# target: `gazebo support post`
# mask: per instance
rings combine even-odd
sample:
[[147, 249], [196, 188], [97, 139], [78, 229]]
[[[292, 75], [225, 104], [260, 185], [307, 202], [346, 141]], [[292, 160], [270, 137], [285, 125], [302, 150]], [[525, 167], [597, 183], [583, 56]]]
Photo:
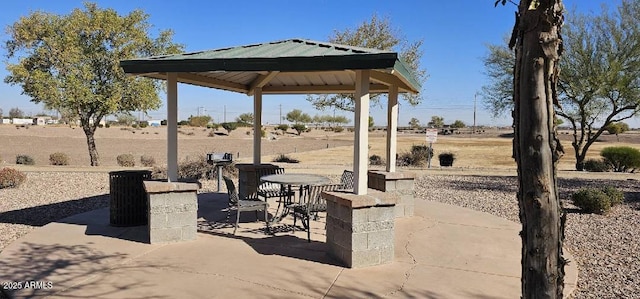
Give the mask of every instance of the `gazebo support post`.
[[386, 157], [387, 164], [386, 165], [386, 172], [395, 172], [396, 170], [397, 137], [398, 109], [398, 85], [391, 85], [389, 90], [388, 97], [387, 121], [387, 125], [386, 148], [387, 148]]
[[171, 72], [167, 74], [167, 152], [167, 176], [169, 182], [178, 182], [178, 148], [177, 123], [178, 116], [177, 93], [177, 73]]
[[368, 131], [369, 103], [370, 97], [369, 92], [370, 70], [356, 70], [355, 95], [355, 135], [354, 158], [354, 194], [359, 195], [367, 195], [367, 183], [368, 151]]
[[261, 165], [261, 140], [262, 106], [262, 88], [257, 86], [254, 90], [254, 124], [253, 129], [254, 133], [253, 140], [253, 165]]

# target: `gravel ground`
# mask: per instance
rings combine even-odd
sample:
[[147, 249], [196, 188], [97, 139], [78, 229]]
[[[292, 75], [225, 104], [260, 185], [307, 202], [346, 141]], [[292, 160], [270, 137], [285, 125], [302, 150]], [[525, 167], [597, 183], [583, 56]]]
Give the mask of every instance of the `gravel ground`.
[[[570, 179], [559, 179], [559, 190], [563, 205], [567, 211], [567, 219], [565, 231], [565, 247], [574, 255], [579, 270], [578, 287], [573, 294], [575, 298], [640, 298], [640, 231], [638, 226], [640, 222], [640, 192], [637, 181]], [[516, 199], [517, 182], [515, 177], [460, 176], [430, 176], [419, 178], [416, 183], [416, 197], [451, 204], [489, 213], [519, 223], [517, 197]], [[621, 205], [614, 207], [608, 215], [582, 214], [567, 200], [574, 191], [587, 186], [595, 187], [612, 185], [625, 192], [625, 202]]]
[[[565, 246], [574, 256], [580, 272], [577, 289], [574, 293], [574, 298], [640, 298], [640, 203], [640, 193], [637, 181], [570, 179], [559, 179], [560, 195], [568, 211]], [[17, 189], [0, 189], [0, 251], [12, 242], [40, 226], [71, 215], [108, 206], [109, 181], [107, 173], [69, 172], [27, 172], [27, 182]], [[516, 197], [516, 177], [430, 175], [421, 177], [416, 182], [416, 198], [447, 203], [485, 212], [518, 222], [518, 209]], [[625, 192], [625, 203], [616, 207], [606, 216], [579, 213], [567, 200], [572, 192], [582, 187], [612, 185]], [[203, 190], [215, 190], [215, 182], [207, 181], [203, 183]]]

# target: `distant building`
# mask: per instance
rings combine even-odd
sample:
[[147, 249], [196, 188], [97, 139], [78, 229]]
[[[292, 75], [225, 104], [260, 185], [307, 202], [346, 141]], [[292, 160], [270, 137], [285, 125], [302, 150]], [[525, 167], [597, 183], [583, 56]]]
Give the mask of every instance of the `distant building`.
[[0, 124], [11, 124], [11, 120], [7, 118], [7, 119], [2, 118], [1, 120], [0, 118]]
[[160, 127], [161, 125], [161, 120], [149, 120], [148, 123], [149, 126], [156, 127]]
[[33, 119], [33, 123], [31, 124], [40, 126], [48, 124], [52, 119], [50, 116], [38, 116], [34, 118]]
[[26, 119], [22, 118], [13, 118], [12, 120], [12, 124], [17, 125], [32, 125], [34, 124], [34, 120], [30, 118]]

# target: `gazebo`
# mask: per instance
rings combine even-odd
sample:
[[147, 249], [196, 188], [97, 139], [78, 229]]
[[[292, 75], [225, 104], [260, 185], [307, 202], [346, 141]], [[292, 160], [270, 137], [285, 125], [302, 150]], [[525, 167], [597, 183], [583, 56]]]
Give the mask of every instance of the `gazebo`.
[[[167, 157], [169, 181], [176, 181], [178, 169], [177, 122], [178, 82], [242, 93], [254, 97], [254, 132], [261, 132], [263, 94], [318, 94], [353, 93], [355, 101], [355, 139], [353, 168], [354, 174], [354, 195], [367, 195], [368, 145], [368, 124], [370, 93], [388, 93], [386, 172], [395, 172], [396, 154], [396, 137], [398, 113], [398, 93], [419, 93], [420, 85], [406, 64], [398, 58], [398, 54], [394, 52], [300, 39], [290, 39], [272, 42], [190, 53], [142, 58], [121, 61], [120, 65], [126, 73], [167, 81], [168, 135]], [[253, 165], [261, 165], [261, 134], [254, 134], [253, 147]]]

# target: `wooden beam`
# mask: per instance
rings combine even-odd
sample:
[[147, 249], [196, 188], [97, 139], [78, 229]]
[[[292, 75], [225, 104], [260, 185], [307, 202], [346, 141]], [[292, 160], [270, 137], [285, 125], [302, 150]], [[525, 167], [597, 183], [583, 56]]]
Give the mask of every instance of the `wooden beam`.
[[167, 81], [167, 166], [167, 174], [169, 182], [176, 182], [178, 179], [178, 146], [177, 125], [178, 115], [177, 92], [177, 73], [168, 73], [165, 78]]
[[366, 195], [368, 186], [368, 137], [368, 124], [369, 110], [370, 94], [368, 89], [369, 85], [369, 70], [357, 70], [356, 75], [355, 108], [355, 126], [354, 165], [354, 194], [359, 195]]
[[387, 132], [386, 145], [387, 143], [386, 160], [387, 161], [386, 170], [388, 172], [395, 172], [396, 170], [397, 137], [398, 115], [398, 85], [391, 85], [389, 89], [388, 97], [387, 118]]
[[[190, 73], [178, 73], [177, 81], [181, 83], [190, 84], [194, 85], [219, 89], [243, 93], [247, 92], [246, 86], [242, 84], [235, 83], [216, 79], [196, 74]], [[149, 73], [142, 76], [146, 76], [144, 77], [166, 80], [166, 73]]]
[[398, 89], [401, 90], [410, 91], [411, 89], [406, 83], [394, 75], [385, 72], [375, 71], [371, 71], [371, 79], [374, 81], [384, 84], [388, 86], [394, 85], [398, 86]]
[[[355, 85], [322, 85], [320, 86], [266, 86], [262, 89], [264, 94], [323, 94], [346, 93], [352, 94], [356, 91]], [[374, 93], [387, 93], [389, 88], [387, 85], [379, 84], [372, 84], [368, 86], [369, 88], [369, 92]]]
[[262, 109], [262, 91], [260, 87], [256, 87], [254, 91], [254, 123], [253, 127], [254, 131], [253, 144], [253, 165], [261, 165], [261, 131]]
[[260, 75], [252, 82], [248, 88], [248, 92], [247, 95], [252, 96], [255, 89], [256, 88], [261, 88], [263, 87], [275, 77], [280, 72], [276, 71], [272, 71], [265, 75]]

